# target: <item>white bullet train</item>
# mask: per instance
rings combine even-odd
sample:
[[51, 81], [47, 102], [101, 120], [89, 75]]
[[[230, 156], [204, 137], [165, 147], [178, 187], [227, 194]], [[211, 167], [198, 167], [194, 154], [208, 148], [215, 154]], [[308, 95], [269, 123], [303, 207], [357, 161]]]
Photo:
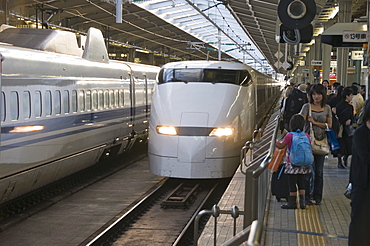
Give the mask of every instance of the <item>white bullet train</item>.
[[239, 164], [240, 150], [247, 140], [251, 140], [253, 132], [261, 119], [266, 115], [268, 108], [281, 90], [281, 83], [259, 72], [244, 64], [220, 61], [186, 61], [169, 63], [160, 69], [157, 83], [154, 89], [149, 127], [149, 161], [151, 173], [161, 176], [192, 179], [206, 179], [231, 177]]
[[152, 92], [160, 67], [109, 60], [103, 37], [98, 29], [91, 28], [86, 38], [79, 39], [71, 32], [47, 29], [24, 29], [8, 28], [0, 32], [0, 53], [2, 58], [1, 91], [1, 141], [0, 164], [0, 205], [10, 200], [81, 170], [99, 161], [103, 156], [119, 154], [128, 150], [139, 136], [147, 134]]

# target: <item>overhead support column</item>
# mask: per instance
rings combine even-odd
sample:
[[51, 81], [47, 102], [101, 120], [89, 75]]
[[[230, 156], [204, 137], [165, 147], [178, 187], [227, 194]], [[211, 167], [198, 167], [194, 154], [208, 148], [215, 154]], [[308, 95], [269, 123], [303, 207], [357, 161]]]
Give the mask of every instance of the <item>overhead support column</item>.
[[[332, 46], [327, 44], [322, 43], [322, 79], [324, 80], [328, 80], [330, 83], [330, 70], [331, 56]], [[331, 21], [324, 24], [324, 28], [325, 30], [331, 26], [332, 26], [332, 21]]]
[[150, 53], [148, 54], [149, 58], [149, 64], [154, 65], [155, 65], [154, 53]]
[[[314, 37], [315, 42], [313, 46], [313, 47], [315, 51], [315, 55], [314, 59], [322, 62], [322, 55], [321, 44], [321, 40], [319, 36], [315, 36], [317, 37]], [[321, 67], [317, 67], [315, 73], [316, 71], [314, 78], [314, 83], [320, 83], [320, 70], [322, 69], [322, 65]]]
[[[337, 48], [337, 80], [341, 85], [346, 86], [349, 84], [348, 81], [347, 71], [348, 69], [348, 60], [349, 48]], [[338, 18], [339, 22], [351, 22], [352, 12], [351, 14], [352, 4], [352, 0], [343, 0], [339, 1], [339, 9]]]
[[136, 54], [136, 49], [129, 49], [128, 55], [128, 59], [126, 59], [130, 62], [134, 62], [134, 61]]
[[116, 23], [122, 23], [122, 0], [116, 0]]
[[309, 60], [309, 64], [308, 65], [309, 71], [308, 82], [312, 84], [314, 83], [314, 70], [311, 64], [311, 61], [314, 60], [315, 56], [314, 48], [312, 45], [308, 53]]

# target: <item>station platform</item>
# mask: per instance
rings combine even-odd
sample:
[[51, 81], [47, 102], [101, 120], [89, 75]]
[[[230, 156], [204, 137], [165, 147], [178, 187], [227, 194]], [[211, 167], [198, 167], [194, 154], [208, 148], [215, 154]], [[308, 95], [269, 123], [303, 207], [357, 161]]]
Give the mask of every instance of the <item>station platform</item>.
[[[267, 224], [264, 229], [261, 245], [270, 246], [323, 246], [330, 245], [334, 246], [348, 245], [348, 232], [350, 220], [350, 200], [346, 198], [343, 194], [349, 178], [349, 166], [345, 169], [337, 169], [337, 159], [329, 154], [325, 160], [324, 167], [324, 184], [323, 199], [321, 205], [309, 205], [304, 209], [281, 209], [281, 205], [287, 202], [282, 198], [279, 203], [269, 190], [267, 205], [266, 218]], [[221, 210], [230, 210], [234, 205], [238, 207], [240, 211], [244, 210], [245, 177], [238, 169], [229, 186], [218, 205]], [[229, 214], [222, 214], [217, 219], [216, 245], [221, 245], [228, 240], [233, 237], [233, 230], [234, 220]], [[206, 246], [214, 245], [214, 218], [211, 217], [198, 240], [198, 245]], [[243, 216], [241, 215], [236, 221], [236, 233], [240, 232], [243, 228]]]

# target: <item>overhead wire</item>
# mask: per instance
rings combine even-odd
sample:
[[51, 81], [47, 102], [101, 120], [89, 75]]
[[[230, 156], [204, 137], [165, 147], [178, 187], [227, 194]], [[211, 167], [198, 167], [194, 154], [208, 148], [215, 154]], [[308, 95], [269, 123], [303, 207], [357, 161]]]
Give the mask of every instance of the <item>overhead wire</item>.
[[[119, 32], [134, 36], [157, 44], [161, 46], [167, 47], [173, 50], [184, 53], [185, 54], [195, 56], [203, 59], [203, 58], [191, 52], [187, 52], [183, 50], [172, 47], [156, 41], [137, 34], [131, 33], [113, 26], [110, 26], [110, 28]], [[64, 12], [69, 14], [73, 16], [77, 16], [91, 22], [104, 26], [108, 25], [104, 23], [90, 18], [85, 16], [80, 12], [76, 9], [73, 9], [73, 11], [68, 10], [64, 10]], [[125, 20], [126, 23], [132, 26], [141, 30], [159, 37], [162, 38], [170, 40], [176, 42], [184, 43], [189, 41], [175, 39], [160, 35], [147, 30]], [[91, 4], [96, 7], [108, 14], [114, 17], [116, 16], [116, 15], [109, 11], [97, 5], [91, 1], [90, 0], [86, 0], [86, 2]], [[58, 8], [48, 3], [44, 3], [44, 5], [45, 5], [52, 8]], [[200, 51], [198, 51], [204, 55], [209, 55], [204, 52]], [[39, 1], [34, 1], [37, 3], [42, 3]], [[211, 58], [215, 59], [217, 58], [213, 57]]]

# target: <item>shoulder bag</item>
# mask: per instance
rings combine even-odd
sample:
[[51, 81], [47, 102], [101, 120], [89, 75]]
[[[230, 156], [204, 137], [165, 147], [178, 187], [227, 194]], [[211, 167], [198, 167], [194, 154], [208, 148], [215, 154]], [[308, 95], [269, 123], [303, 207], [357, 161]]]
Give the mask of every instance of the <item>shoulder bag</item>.
[[[326, 135], [324, 138], [325, 139], [319, 140], [315, 139], [313, 130], [311, 121], [310, 124], [310, 129], [311, 145], [313, 154], [321, 155], [325, 155], [329, 153], [329, 147]], [[311, 116], [311, 105], [309, 105], [309, 116]]]

